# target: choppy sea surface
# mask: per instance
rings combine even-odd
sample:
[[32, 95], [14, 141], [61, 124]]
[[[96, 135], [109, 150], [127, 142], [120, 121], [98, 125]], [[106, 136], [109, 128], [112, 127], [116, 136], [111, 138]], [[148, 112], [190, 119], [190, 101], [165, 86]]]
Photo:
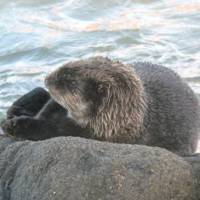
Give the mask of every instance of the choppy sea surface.
[[73, 60], [97, 55], [101, 55], [120, 60], [128, 63], [132, 63], [136, 61], [148, 61], [159, 64], [162, 64], [178, 72], [190, 85], [199, 96], [200, 94], [200, 0], [116, 0], [19, 0], [0, 0], [0, 120], [5, 116], [5, 112], [9, 105], [17, 98], [37, 86], [43, 86], [43, 80], [45, 75], [49, 72], [65, 62]]

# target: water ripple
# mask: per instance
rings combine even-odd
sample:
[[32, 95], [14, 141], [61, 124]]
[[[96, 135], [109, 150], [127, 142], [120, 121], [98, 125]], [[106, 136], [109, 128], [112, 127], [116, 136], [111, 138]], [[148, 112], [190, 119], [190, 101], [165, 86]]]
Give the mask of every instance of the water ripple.
[[51, 0], [23, 0], [9, 1], [1, 0], [0, 5], [0, 111], [0, 120], [5, 114], [5, 110], [16, 98], [37, 86], [43, 86], [43, 81], [44, 77], [47, 73], [63, 63], [69, 61], [96, 55], [102, 55], [121, 60], [130, 63], [137, 61], [149, 61], [155, 63], [162, 64], [175, 70], [190, 84], [197, 94], [200, 94], [200, 39], [199, 35], [200, 31], [200, 2], [194, 0], [190, 1], [182, 0], [166, 0], [162, 1], [154, 0], [121, 0], [117, 1], [111, 0], [88, 0], [84, 1], [78, 0], [70, 0], [66, 1], [62, 0], [55, 1]]

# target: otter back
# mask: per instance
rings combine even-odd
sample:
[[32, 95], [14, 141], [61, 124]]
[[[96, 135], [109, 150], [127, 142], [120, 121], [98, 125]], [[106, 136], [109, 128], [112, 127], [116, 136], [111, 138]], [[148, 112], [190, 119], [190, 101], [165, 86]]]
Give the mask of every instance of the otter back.
[[191, 89], [176, 73], [169, 69], [162, 66], [157, 65], [153, 65], [149, 63], [135, 63], [134, 67], [140, 78], [143, 83], [144, 88], [147, 95], [147, 110], [146, 115], [144, 121], [144, 127], [145, 134], [151, 135], [147, 145], [159, 146], [166, 148], [174, 152], [181, 154], [186, 154], [194, 152], [196, 148], [198, 139], [199, 125], [199, 103], [197, 98], [194, 93]]

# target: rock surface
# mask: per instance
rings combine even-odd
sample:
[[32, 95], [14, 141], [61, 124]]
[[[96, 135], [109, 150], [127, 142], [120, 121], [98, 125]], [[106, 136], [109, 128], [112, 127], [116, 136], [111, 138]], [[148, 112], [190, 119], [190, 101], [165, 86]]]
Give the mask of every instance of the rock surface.
[[194, 199], [194, 186], [192, 166], [181, 158], [161, 148], [136, 145], [113, 144], [109, 143], [70, 137], [66, 138], [62, 137], [37, 142], [25, 141], [15, 141], [11, 138], [0, 136], [0, 200], [97, 200], [190, 200]]
[[195, 188], [197, 199], [199, 200], [200, 198], [200, 154], [199, 153], [186, 157], [183, 158], [192, 165], [193, 171], [192, 169], [193, 173], [194, 181], [196, 189]]

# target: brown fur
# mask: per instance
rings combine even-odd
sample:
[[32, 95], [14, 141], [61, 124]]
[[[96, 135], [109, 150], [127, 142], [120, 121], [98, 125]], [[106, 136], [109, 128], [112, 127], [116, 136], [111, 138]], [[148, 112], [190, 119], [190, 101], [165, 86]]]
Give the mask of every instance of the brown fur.
[[[71, 63], [68, 63], [46, 77], [46, 85], [49, 89], [50, 93], [55, 100], [70, 111], [71, 115], [81, 126], [88, 127], [93, 133], [95, 138], [115, 142], [135, 143], [141, 136], [143, 125], [144, 114], [146, 109], [145, 98], [143, 87], [139, 78], [132, 67], [127, 65], [124, 65], [118, 62], [113, 62], [106, 58], [97, 57], [84, 61], [79, 61]], [[89, 113], [90, 105], [86, 101], [80, 91], [74, 92], [67, 89], [63, 92], [65, 85], [62, 85], [62, 78], [67, 85], [68, 80], [73, 79], [73, 81], [77, 81], [77, 79], [81, 79], [81, 81], [86, 82], [91, 79], [97, 83], [99, 90], [104, 89], [106, 93], [104, 97], [97, 96], [96, 98], [102, 98], [102, 103], [98, 107], [96, 113]], [[67, 69], [78, 72], [75, 76], [66, 78]], [[81, 104], [85, 105], [88, 108], [83, 112], [80, 110]], [[82, 92], [88, 88], [81, 88]], [[74, 86], [79, 88], [82, 86]]]
[[90, 59], [67, 63], [48, 75], [45, 81], [47, 87], [53, 99], [69, 111], [69, 116], [75, 120], [80, 126], [86, 128], [91, 134], [93, 138], [106, 141], [124, 143], [136, 143], [164, 147], [175, 152], [183, 154], [192, 153], [196, 148], [199, 125], [199, 106], [198, 101], [192, 90], [188, 86], [178, 75], [171, 70], [164, 67], [147, 63], [136, 63], [134, 67], [117, 62], [114, 62], [106, 58], [100, 57], [95, 57]]

